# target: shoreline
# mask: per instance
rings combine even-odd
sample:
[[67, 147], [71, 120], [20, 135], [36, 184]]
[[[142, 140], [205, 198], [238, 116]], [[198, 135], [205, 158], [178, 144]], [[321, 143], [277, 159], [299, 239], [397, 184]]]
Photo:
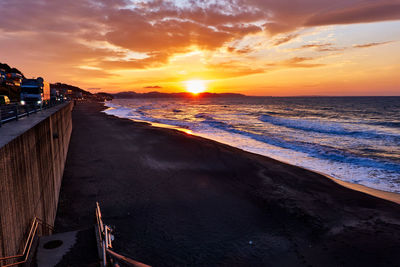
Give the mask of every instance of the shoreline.
[[75, 106], [72, 115], [74, 125], [62, 183], [55, 225], [57, 232], [73, 231], [86, 228], [93, 224], [95, 203], [100, 203], [104, 223], [115, 226], [113, 247], [116, 251], [133, 259], [154, 266], [362, 266], [395, 266], [400, 260], [397, 249], [400, 245], [400, 206], [390, 201], [347, 188], [320, 174], [208, 139], [174, 130], [156, 127], [149, 124], [111, 116], [101, 112], [105, 107], [101, 103], [83, 102]]
[[[273, 159], [288, 165], [299, 167], [311, 172], [314, 172], [326, 177], [327, 178], [344, 187], [376, 197], [390, 201], [396, 203], [400, 205], [400, 194], [398, 193], [386, 191], [370, 187], [341, 180], [325, 173], [310, 169], [300, 166], [294, 165], [288, 162], [282, 160], [256, 153], [232, 146], [232, 145], [220, 142], [213, 139], [202, 136], [198, 134], [194, 133], [189, 129], [182, 128], [182, 127], [148, 121], [141, 120], [129, 119], [130, 120], [137, 123], [146, 123], [154, 127], [176, 130], [192, 135], [219, 143], [225, 145], [230, 146], [242, 150], [246, 152]], [[121, 118], [117, 116], [107, 114], [106, 111], [108, 109], [113, 109], [112, 107], [108, 107], [105, 102], [104, 104], [105, 109], [106, 110], [101, 111], [110, 116], [113, 116], [119, 119], [128, 119], [126, 118]]]
[[372, 188], [363, 185], [351, 183], [349, 182], [343, 181], [339, 179], [329, 176], [325, 174], [321, 173], [321, 175], [325, 176], [329, 179], [333, 180], [336, 183], [344, 187], [360, 192], [365, 193], [369, 195], [383, 199], [396, 203], [400, 205], [400, 194], [392, 192], [389, 192]]

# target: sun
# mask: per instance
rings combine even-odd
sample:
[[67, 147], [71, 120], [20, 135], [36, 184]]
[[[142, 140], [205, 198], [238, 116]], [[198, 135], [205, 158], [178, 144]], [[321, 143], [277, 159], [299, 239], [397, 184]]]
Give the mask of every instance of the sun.
[[203, 92], [206, 90], [206, 86], [205, 81], [201, 80], [190, 80], [185, 82], [186, 88], [187, 91], [191, 93], [196, 94]]

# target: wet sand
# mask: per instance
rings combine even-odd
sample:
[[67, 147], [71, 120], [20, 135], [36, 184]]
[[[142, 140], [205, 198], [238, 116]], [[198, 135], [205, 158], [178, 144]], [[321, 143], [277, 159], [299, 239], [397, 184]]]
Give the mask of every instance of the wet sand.
[[94, 223], [94, 210], [96, 200], [100, 202], [105, 223], [116, 226], [114, 244], [116, 251], [148, 264], [158, 266], [397, 266], [400, 261], [400, 205], [395, 203], [344, 187], [319, 174], [262, 156], [246, 152], [229, 146], [174, 130], [154, 127], [147, 124], [113, 117], [100, 112], [104, 107], [97, 103], [78, 103], [73, 112], [73, 132], [64, 175], [55, 229], [60, 232], [86, 228]]
[[395, 192], [390, 192], [374, 189], [363, 185], [357, 184], [352, 183], [340, 180], [336, 178], [329, 176], [325, 176], [328, 178], [334, 181], [338, 184], [351, 189], [354, 190], [362, 192], [373, 196], [387, 200], [388, 200], [395, 203], [400, 204], [400, 194], [394, 193]]

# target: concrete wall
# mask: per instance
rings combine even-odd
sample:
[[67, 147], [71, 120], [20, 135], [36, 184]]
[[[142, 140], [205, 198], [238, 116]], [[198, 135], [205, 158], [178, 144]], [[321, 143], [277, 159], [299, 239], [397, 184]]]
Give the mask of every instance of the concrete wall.
[[15, 255], [20, 253], [32, 220], [35, 216], [52, 225], [55, 219], [62, 177], [72, 129], [72, 121], [71, 114], [73, 103], [68, 103], [41, 112], [19, 121], [6, 124], [0, 128], [0, 257]]

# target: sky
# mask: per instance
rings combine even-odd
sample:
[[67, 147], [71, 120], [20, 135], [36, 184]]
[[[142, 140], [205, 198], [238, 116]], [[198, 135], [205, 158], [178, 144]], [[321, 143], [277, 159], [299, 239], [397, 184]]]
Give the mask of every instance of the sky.
[[94, 92], [147, 91], [174, 92], [184, 91], [189, 80], [203, 80], [207, 91], [216, 93], [231, 92], [253, 95], [278, 96], [323, 95], [400, 95], [400, 0], [186, 0], [22, 0], [0, 0], [0, 62], [19, 68], [28, 77], [43, 77], [50, 82], [63, 82]]

